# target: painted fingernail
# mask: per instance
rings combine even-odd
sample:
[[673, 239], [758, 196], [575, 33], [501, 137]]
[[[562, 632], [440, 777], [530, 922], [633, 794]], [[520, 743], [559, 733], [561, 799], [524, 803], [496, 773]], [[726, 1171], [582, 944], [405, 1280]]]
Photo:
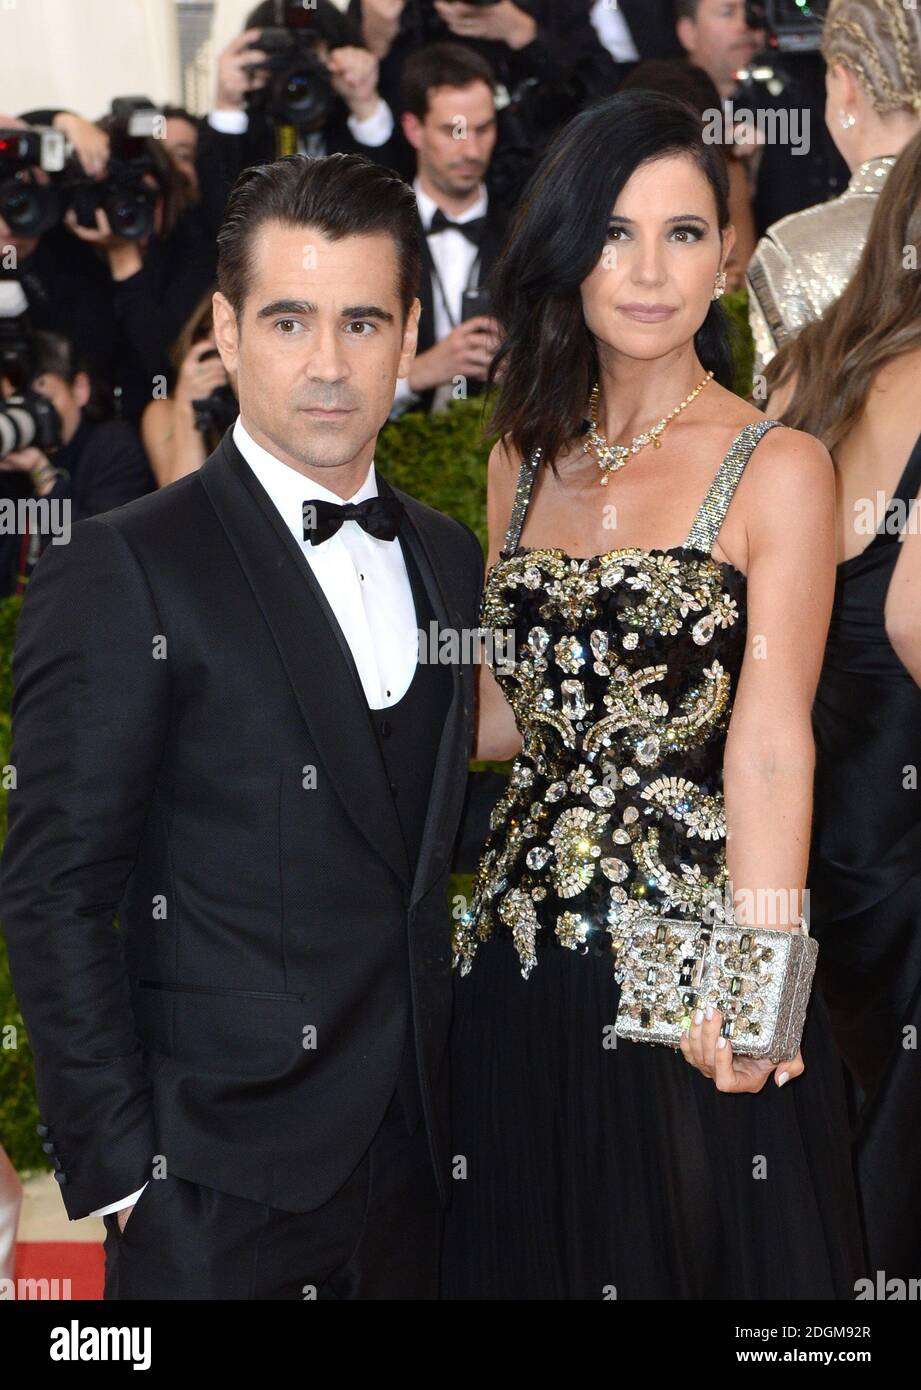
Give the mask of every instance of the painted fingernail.
[[727, 1042], [726, 1037], [720, 1036], [718, 1040], [716, 1045], [719, 1050], [725, 1048]]
[[694, 1024], [698, 1025], [702, 1022], [703, 1016], [703, 1011], [699, 1008], [694, 1015]]
[[713, 1004], [708, 1004], [705, 1012], [705, 1016], [708, 1021], [711, 1020], [714, 1012]]
[[783, 1071], [778, 1079], [778, 1086], [784, 1085], [789, 1079], [789, 1073]]

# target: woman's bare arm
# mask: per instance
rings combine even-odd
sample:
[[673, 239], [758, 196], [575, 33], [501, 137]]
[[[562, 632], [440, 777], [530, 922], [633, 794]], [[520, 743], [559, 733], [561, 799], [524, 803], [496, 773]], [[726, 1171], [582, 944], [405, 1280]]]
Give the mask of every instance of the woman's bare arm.
[[[521, 751], [522, 740], [511, 709], [489, 666], [481, 659], [477, 677], [477, 730], [473, 757], [478, 760], [505, 761], [514, 757]], [[518, 459], [507, 451], [500, 440], [491, 451], [488, 466], [487, 489], [488, 552], [487, 569], [495, 563], [505, 539], [517, 482]]]
[[802, 432], [784, 429], [769, 433], [748, 465], [746, 511], [749, 546], [747, 597], [748, 617], [747, 645], [725, 748], [724, 793], [727, 824], [727, 862], [739, 921], [764, 926], [795, 926], [801, 911], [810, 840], [815, 755], [811, 716], [829, 624], [835, 584], [835, 491], [833, 465], [825, 446]]

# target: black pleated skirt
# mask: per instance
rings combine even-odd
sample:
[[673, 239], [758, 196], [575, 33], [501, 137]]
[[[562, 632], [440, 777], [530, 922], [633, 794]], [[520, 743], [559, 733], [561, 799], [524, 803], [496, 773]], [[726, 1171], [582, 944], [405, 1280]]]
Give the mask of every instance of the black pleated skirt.
[[725, 1095], [672, 1049], [620, 1041], [611, 1047], [618, 994], [610, 957], [547, 947], [525, 981], [511, 940], [497, 936], [480, 947], [468, 976], [457, 977], [452, 1042], [454, 1179], [444, 1250], [442, 1296], [449, 1299], [854, 1299], [856, 1281], [867, 1274], [852, 1168], [844, 1080], [822, 999], [814, 992], [803, 1037], [804, 1074], [779, 1089], [771, 1076], [760, 1094]]

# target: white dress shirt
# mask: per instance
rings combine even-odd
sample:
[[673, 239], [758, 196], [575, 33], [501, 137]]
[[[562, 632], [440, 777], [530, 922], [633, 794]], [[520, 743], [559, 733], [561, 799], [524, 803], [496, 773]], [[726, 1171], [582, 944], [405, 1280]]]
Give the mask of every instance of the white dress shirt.
[[[462, 233], [449, 228], [426, 238], [450, 311], [449, 317], [440, 288], [432, 279], [435, 343], [442, 341], [460, 321], [463, 292], [471, 278], [471, 272], [478, 255], [478, 248]], [[398, 378], [391, 417], [397, 416], [421, 397], [409, 386], [407, 378]], [[423, 228], [428, 228], [438, 205], [422, 188], [418, 175], [413, 184]], [[488, 208], [488, 193], [485, 185], [481, 185], [479, 198], [461, 214], [450, 214], [450, 220], [463, 223], [485, 215]], [[447, 383], [437, 389], [432, 409], [438, 409], [443, 401], [451, 398], [454, 383]]]
[[609, 0], [596, 0], [589, 15], [591, 22], [601, 42], [616, 62], [639, 61], [640, 55], [635, 44], [625, 17], [616, 5], [612, 7]]
[[353, 655], [369, 708], [384, 709], [400, 700], [412, 681], [418, 658], [418, 633], [411, 587], [399, 540], [387, 541], [369, 535], [355, 520], [347, 520], [331, 538], [317, 545], [303, 539], [303, 502], [316, 498], [336, 503], [357, 502], [379, 495], [373, 459], [364, 484], [346, 500], [277, 459], [253, 440], [238, 416], [233, 433], [234, 442], [286, 522], [326, 596]]
[[[346, 500], [274, 457], [251, 438], [239, 416], [233, 430], [233, 440], [291, 531], [319, 583], [351, 650], [370, 709], [383, 709], [398, 702], [410, 686], [417, 664], [419, 648], [417, 621], [411, 586], [399, 540], [387, 541], [371, 536], [354, 520], [346, 520], [334, 535], [316, 546], [303, 539], [303, 502], [319, 498], [336, 503], [357, 502], [379, 495], [373, 459], [363, 485]], [[145, 1187], [90, 1214], [100, 1216], [134, 1204]]]

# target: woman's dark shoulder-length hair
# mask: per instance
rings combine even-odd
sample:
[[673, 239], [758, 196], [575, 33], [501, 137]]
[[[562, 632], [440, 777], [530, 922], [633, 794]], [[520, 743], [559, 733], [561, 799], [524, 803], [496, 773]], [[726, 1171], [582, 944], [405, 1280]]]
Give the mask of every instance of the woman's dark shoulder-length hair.
[[[729, 224], [728, 179], [723, 148], [704, 142], [701, 115], [687, 102], [665, 94], [638, 91], [614, 95], [584, 110], [563, 129], [531, 178], [512, 219], [502, 253], [489, 279], [494, 312], [503, 328], [503, 342], [490, 367], [489, 384], [500, 387], [488, 428], [528, 458], [538, 446], [550, 466], [571, 440], [583, 431], [589, 396], [599, 370], [597, 347], [584, 319], [580, 286], [596, 265], [606, 242], [611, 212], [621, 191], [639, 165], [665, 156], [687, 154], [694, 158], [713, 188], [720, 232]], [[728, 318], [715, 300], [694, 340], [699, 359], [724, 386], [732, 383]]]

